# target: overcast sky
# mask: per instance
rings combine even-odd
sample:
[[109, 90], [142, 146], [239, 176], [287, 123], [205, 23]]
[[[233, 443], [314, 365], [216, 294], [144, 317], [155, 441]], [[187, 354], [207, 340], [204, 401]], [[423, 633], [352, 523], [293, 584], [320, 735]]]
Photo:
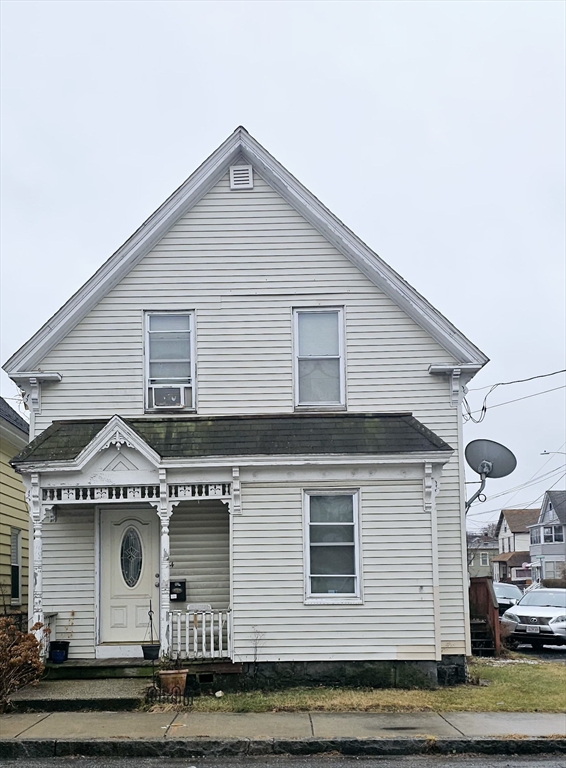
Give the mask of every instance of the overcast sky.
[[[175, 188], [241, 123], [322, 201], [489, 356], [491, 361], [469, 386], [476, 388], [565, 369], [565, 313], [564, 2], [529, 1], [277, 2], [30, 1], [2, 2], [2, 363], [31, 336]], [[529, 398], [488, 410], [483, 424], [466, 426], [465, 441], [486, 437], [507, 444], [517, 455], [518, 467], [511, 477], [487, 482], [488, 502], [473, 507], [468, 519], [472, 528], [495, 519], [502, 507], [534, 506], [546, 488], [564, 488], [564, 453], [543, 457], [541, 451], [566, 452], [564, 374], [497, 389], [488, 399], [489, 406], [524, 397]], [[17, 388], [2, 374], [2, 396], [16, 398]], [[472, 409], [480, 408], [486, 389], [468, 394]], [[534, 398], [527, 396], [558, 387], [563, 388]], [[503, 492], [535, 480], [517, 492]]]

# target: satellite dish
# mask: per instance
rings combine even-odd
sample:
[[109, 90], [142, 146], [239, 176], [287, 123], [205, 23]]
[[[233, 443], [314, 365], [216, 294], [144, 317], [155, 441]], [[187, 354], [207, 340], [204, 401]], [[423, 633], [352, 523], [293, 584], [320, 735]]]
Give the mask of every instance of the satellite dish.
[[512, 473], [516, 467], [517, 463], [516, 458], [512, 452], [504, 446], [494, 441], [483, 439], [479, 439], [469, 443], [465, 450], [465, 455], [468, 465], [476, 472], [481, 475], [485, 475], [491, 478], [502, 478]]
[[477, 497], [481, 501], [485, 501], [486, 497], [481, 498], [487, 478], [502, 478], [512, 473], [516, 467], [517, 461], [513, 453], [504, 446], [491, 440], [481, 439], [470, 442], [465, 450], [465, 457], [469, 466], [480, 475], [481, 484], [479, 489], [466, 504], [466, 513]]

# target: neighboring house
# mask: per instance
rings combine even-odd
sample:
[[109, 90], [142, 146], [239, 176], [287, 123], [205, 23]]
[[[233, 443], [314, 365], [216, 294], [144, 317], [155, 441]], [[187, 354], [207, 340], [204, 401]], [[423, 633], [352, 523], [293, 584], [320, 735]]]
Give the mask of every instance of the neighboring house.
[[36, 542], [34, 618], [55, 613], [57, 639], [70, 639], [70, 658], [138, 657], [149, 634], [147, 615], [151, 598], [162, 652], [188, 657], [226, 657], [259, 675], [291, 675], [296, 682], [345, 669], [367, 682], [419, 672], [435, 680], [462, 680], [469, 643], [461, 405], [465, 385], [488, 359], [328, 210], [241, 127], [233, 133], [4, 367], [26, 394], [32, 414], [33, 443], [13, 462], [27, 483]]
[[538, 520], [530, 528], [530, 556], [534, 582], [544, 579], [566, 578], [566, 491], [547, 491], [544, 496]]
[[493, 558], [493, 575], [494, 581], [503, 581], [512, 582], [523, 588], [531, 579], [529, 545], [530, 539], [529, 526], [533, 524], [539, 519], [539, 509], [507, 509], [501, 511], [496, 530], [499, 544], [499, 555]]
[[497, 539], [490, 538], [485, 536], [469, 535], [467, 539], [468, 563], [468, 570], [470, 578], [479, 577], [491, 577], [493, 572], [492, 565], [492, 561], [499, 551], [499, 544]]
[[29, 424], [0, 396], [0, 614], [25, 614], [25, 626], [27, 626], [28, 596], [28, 565], [29, 517], [22, 480], [10, 465], [10, 460], [28, 444], [29, 436]]

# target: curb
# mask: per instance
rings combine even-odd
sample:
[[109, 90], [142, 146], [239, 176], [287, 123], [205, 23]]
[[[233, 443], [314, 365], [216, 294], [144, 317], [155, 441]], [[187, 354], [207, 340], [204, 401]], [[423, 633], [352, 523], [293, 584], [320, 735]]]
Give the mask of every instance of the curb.
[[0, 759], [39, 758], [80, 756], [91, 757], [155, 757], [186, 758], [210, 756], [242, 756], [289, 755], [298, 756], [333, 753], [351, 756], [380, 756], [469, 754], [516, 755], [548, 754], [553, 753], [566, 754], [566, 738], [483, 738], [439, 739], [433, 737], [426, 739], [351, 739], [347, 738], [290, 740], [286, 739], [222, 739], [149, 739], [145, 740], [109, 739], [69, 739], [63, 740], [41, 739], [0, 739]]

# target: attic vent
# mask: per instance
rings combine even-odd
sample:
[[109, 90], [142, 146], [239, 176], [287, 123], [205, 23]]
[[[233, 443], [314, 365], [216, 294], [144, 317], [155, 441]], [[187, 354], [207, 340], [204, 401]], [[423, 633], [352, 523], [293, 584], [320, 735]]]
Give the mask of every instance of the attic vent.
[[230, 189], [249, 189], [253, 188], [253, 170], [251, 165], [247, 165], [243, 166], [230, 166]]

